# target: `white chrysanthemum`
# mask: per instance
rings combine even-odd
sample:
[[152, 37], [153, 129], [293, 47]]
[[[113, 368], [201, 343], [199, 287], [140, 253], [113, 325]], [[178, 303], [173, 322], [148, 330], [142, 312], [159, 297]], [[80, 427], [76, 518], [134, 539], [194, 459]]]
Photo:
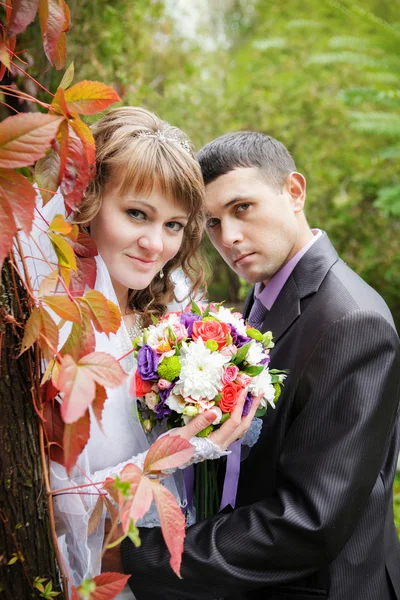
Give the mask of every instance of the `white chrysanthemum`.
[[267, 356], [264, 351], [262, 344], [255, 342], [249, 348], [245, 361], [251, 365], [256, 366], [260, 364], [262, 360], [266, 358]]
[[267, 402], [275, 409], [274, 399], [275, 395], [275, 389], [274, 389], [268, 367], [266, 367], [258, 376], [254, 377], [249, 387], [249, 391], [254, 395], [256, 395], [263, 391], [263, 398], [261, 401], [260, 406], [265, 407]]
[[170, 409], [180, 414], [182, 414], [187, 404], [184, 399], [180, 395], [176, 395], [173, 393], [171, 393], [165, 402]]
[[212, 352], [205, 346], [203, 341], [200, 337], [196, 342], [182, 343], [181, 352], [181, 370], [179, 379], [173, 390], [173, 393], [180, 394], [184, 397], [190, 396], [194, 400], [206, 399], [211, 400], [219, 393], [223, 386], [221, 379], [223, 372], [223, 366], [230, 361], [229, 357], [221, 355], [220, 353]]
[[178, 324], [180, 323], [178, 315], [174, 314], [170, 314], [168, 318], [160, 322], [156, 325], [150, 325], [148, 328], [148, 334], [147, 343], [152, 349], [156, 350], [159, 346], [163, 344], [168, 337], [168, 332], [165, 331], [174, 324]]
[[210, 315], [215, 316], [222, 322], [233, 325], [238, 332], [243, 335], [246, 335], [246, 327], [243, 319], [237, 317], [228, 309], [223, 306], [220, 306], [217, 312], [210, 311]]

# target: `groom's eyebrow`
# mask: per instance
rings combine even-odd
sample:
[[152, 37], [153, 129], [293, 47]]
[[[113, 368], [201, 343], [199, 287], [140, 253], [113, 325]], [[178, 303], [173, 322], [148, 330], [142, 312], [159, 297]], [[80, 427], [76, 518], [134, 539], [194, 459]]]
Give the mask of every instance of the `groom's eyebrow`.
[[[244, 196], [239, 195], [234, 198], [223, 205], [223, 209], [227, 209], [229, 208], [237, 202], [250, 200], [249, 199], [247, 195], [242, 195]], [[208, 218], [212, 216], [212, 213], [211, 213], [207, 211], [206, 214], [206, 218]]]

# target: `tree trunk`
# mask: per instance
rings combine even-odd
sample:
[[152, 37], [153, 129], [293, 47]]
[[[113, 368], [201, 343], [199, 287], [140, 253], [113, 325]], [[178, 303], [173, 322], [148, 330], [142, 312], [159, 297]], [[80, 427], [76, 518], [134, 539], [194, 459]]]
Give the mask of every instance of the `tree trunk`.
[[[2, 600], [22, 600], [39, 597], [39, 593], [32, 587], [36, 577], [52, 581], [53, 590], [60, 590], [58, 570], [52, 541], [46, 490], [43, 480], [39, 439], [39, 419], [33, 406], [31, 388], [36, 385], [31, 373], [35, 372], [33, 351], [26, 351], [21, 357], [17, 358], [24, 329], [16, 324], [25, 324], [29, 313], [26, 292], [7, 259], [1, 272], [0, 289], [0, 593]], [[56, 599], [64, 598], [61, 593]]]

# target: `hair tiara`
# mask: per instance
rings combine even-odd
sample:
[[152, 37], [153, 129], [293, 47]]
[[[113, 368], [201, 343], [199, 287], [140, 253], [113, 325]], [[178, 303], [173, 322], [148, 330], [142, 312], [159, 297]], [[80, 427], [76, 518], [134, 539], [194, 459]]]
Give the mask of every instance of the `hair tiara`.
[[192, 149], [188, 141], [184, 139], [183, 140], [176, 136], [172, 134], [167, 136], [162, 130], [152, 131], [144, 130], [137, 133], [137, 137], [150, 137], [158, 139], [161, 141], [171, 142], [178, 145], [184, 149], [189, 155], [193, 157]]

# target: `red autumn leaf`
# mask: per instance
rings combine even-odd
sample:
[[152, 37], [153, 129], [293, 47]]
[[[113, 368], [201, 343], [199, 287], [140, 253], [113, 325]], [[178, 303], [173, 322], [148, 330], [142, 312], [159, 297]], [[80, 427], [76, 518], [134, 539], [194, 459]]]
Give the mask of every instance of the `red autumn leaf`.
[[89, 167], [86, 150], [82, 141], [70, 127], [67, 149], [65, 168], [64, 174], [60, 186], [66, 206], [70, 211], [74, 210], [81, 201], [90, 179]]
[[93, 510], [88, 523], [87, 531], [87, 535], [90, 536], [97, 527], [100, 521], [103, 512], [104, 502], [103, 495], [100, 494], [97, 501], [94, 509]]
[[156, 480], [151, 480], [153, 494], [159, 517], [163, 536], [166, 544], [171, 556], [170, 563], [171, 567], [178, 577], [181, 577], [180, 572], [184, 541], [186, 524], [184, 515], [175, 498], [171, 492]]
[[62, 356], [68, 354], [76, 361], [95, 350], [95, 336], [90, 317], [83, 309], [81, 312], [81, 324], [74, 323], [71, 329], [71, 331], [65, 343], [59, 352]]
[[45, 156], [38, 161], [35, 166], [35, 180], [40, 190], [44, 206], [53, 197], [59, 187], [60, 179], [60, 156], [54, 149], [50, 149]]
[[143, 469], [144, 473], [159, 473], [171, 468], [176, 468], [188, 462], [193, 455], [194, 449], [190, 442], [180, 436], [164, 435], [153, 443], [149, 449], [147, 454]]
[[12, 10], [8, 30], [8, 37], [12, 37], [20, 34], [24, 32], [29, 24], [33, 22], [37, 13], [39, 4], [39, 0], [13, 0], [12, 5]]
[[79, 231], [77, 239], [74, 244], [74, 250], [76, 254], [82, 257], [93, 257], [98, 254], [97, 247], [93, 239], [87, 234], [81, 231]]
[[142, 472], [135, 464], [129, 464], [124, 467], [119, 476], [121, 481], [130, 483], [130, 497], [127, 501], [120, 493], [118, 499], [120, 510], [120, 518], [124, 533], [128, 532], [131, 519], [136, 523], [140, 519], [147, 513], [151, 506], [153, 495], [151, 482], [149, 478], [143, 476]]
[[17, 227], [14, 218], [11, 208], [5, 196], [0, 193], [0, 270], [4, 260], [8, 253], [11, 249], [13, 241], [13, 238], [17, 231]]
[[131, 575], [123, 575], [119, 573], [113, 573], [105, 572], [107, 573], [102, 573], [93, 579], [96, 585], [96, 587], [94, 591], [90, 593], [90, 600], [111, 600], [117, 596], [124, 588]]
[[41, 298], [42, 302], [43, 302], [48, 306], [59, 316], [66, 321], [71, 321], [77, 323], [81, 323], [81, 317], [79, 307], [77, 303], [71, 300], [68, 296], [64, 295], [53, 295]]
[[67, 102], [69, 110], [86, 115], [92, 115], [104, 110], [114, 103], [121, 101], [117, 93], [110, 87], [100, 82], [84, 80], [74, 85], [65, 92], [65, 98]]
[[94, 137], [89, 128], [82, 120], [78, 118], [74, 118], [70, 123], [71, 126], [83, 143], [86, 150], [86, 154], [89, 167], [90, 176], [94, 177], [95, 173], [96, 151]]
[[96, 383], [96, 394], [92, 404], [93, 413], [99, 425], [100, 429], [102, 429], [102, 415], [104, 407], [105, 402], [107, 399], [107, 393], [105, 388]]
[[6, 41], [1, 38], [0, 39], [0, 62], [9, 70], [11, 67], [11, 60], [10, 55]]
[[97, 265], [94, 257], [90, 257], [86, 258], [84, 257], [76, 256], [77, 267], [78, 271], [78, 276], [80, 277], [82, 284], [81, 283], [82, 294], [86, 283], [89, 288], [94, 289], [95, 285], [97, 273]]
[[85, 447], [90, 437], [90, 419], [89, 410], [87, 409], [82, 417], [75, 422], [70, 424], [65, 424], [63, 439], [64, 465], [68, 473], [70, 472], [72, 468], [76, 463], [77, 459]]
[[60, 69], [65, 63], [66, 48], [64, 32], [68, 31], [70, 22], [69, 10], [64, 0], [39, 0], [39, 16], [44, 50], [47, 57], [51, 64]]
[[12, 11], [12, 6], [13, 0], [6, 0], [5, 4], [6, 14], [6, 23], [8, 26], [11, 17]]
[[0, 186], [10, 205], [14, 215], [25, 232], [29, 234], [31, 230], [34, 214], [36, 194], [32, 185], [26, 177], [15, 171], [7, 169], [0, 169]]
[[63, 179], [65, 172], [67, 161], [68, 151], [69, 147], [70, 127], [67, 121], [63, 121], [60, 126], [59, 131], [57, 137], [58, 151], [60, 158], [60, 164], [59, 183]]
[[63, 395], [63, 400], [61, 408], [61, 413], [63, 420], [67, 423], [72, 423], [78, 420], [83, 415], [94, 399], [96, 391], [95, 383], [108, 387], [115, 388], [122, 384], [126, 378], [126, 374], [122, 369], [117, 361], [111, 355], [100, 352], [93, 352], [81, 358], [77, 363], [70, 355], [65, 355], [62, 359], [60, 372], [58, 378], [58, 386]]
[[56, 401], [55, 403], [48, 402], [44, 407], [43, 412], [43, 416], [45, 420], [45, 429], [49, 446], [49, 453], [50, 459], [64, 466], [63, 438], [65, 425], [61, 418], [60, 411], [60, 403]]
[[0, 168], [15, 168], [27, 166], [32, 164], [43, 156], [49, 147], [51, 142], [55, 137], [60, 124], [64, 118], [48, 114], [34, 113], [21, 113], [8, 117], [0, 123]]

